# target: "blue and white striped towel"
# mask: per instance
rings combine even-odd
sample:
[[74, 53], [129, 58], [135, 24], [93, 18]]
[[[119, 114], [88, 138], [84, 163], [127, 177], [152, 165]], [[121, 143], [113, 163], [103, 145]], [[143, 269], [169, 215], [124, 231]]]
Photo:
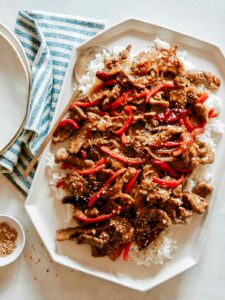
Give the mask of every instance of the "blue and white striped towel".
[[19, 12], [16, 24], [15, 32], [25, 50], [31, 69], [32, 77], [28, 114], [24, 130], [13, 146], [0, 157], [0, 172], [5, 174], [8, 180], [25, 196], [28, 192], [35, 172], [35, 167], [27, 178], [23, 178], [22, 174], [25, 169], [32, 158], [38, 150], [48, 132], [58, 98], [70, 57], [74, 48], [75, 47], [100, 31], [104, 28], [104, 21], [98, 21], [89, 19], [35, 11], [26, 11]]

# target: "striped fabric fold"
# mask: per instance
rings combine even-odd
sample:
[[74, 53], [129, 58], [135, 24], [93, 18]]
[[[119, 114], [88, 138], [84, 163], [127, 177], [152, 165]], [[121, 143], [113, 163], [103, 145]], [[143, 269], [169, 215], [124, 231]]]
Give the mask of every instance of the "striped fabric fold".
[[16, 23], [15, 32], [25, 50], [30, 66], [32, 74], [31, 86], [27, 118], [23, 131], [16, 142], [0, 157], [0, 172], [5, 174], [6, 178], [25, 196], [27, 195], [35, 172], [35, 167], [27, 178], [23, 178], [22, 174], [31, 160], [33, 155], [35, 155], [46, 136], [48, 132], [58, 99], [63, 81], [73, 49], [81, 43], [93, 36], [104, 28], [104, 21], [101, 21], [78, 17], [68, 16], [35, 11], [27, 11], [19, 11]]

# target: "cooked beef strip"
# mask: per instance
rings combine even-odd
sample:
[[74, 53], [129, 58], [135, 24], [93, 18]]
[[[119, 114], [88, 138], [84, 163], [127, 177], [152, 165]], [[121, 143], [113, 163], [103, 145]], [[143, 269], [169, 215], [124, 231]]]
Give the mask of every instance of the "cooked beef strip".
[[208, 184], [205, 182], [198, 182], [192, 190], [192, 192], [198, 195], [203, 198], [207, 198], [212, 192], [213, 188]]
[[65, 127], [59, 130], [58, 130], [57, 134], [55, 133], [52, 138], [52, 140], [54, 144], [62, 142], [68, 139], [72, 134], [74, 130], [71, 126], [65, 126]]
[[188, 156], [190, 160], [192, 166], [196, 166], [200, 164], [210, 164], [214, 162], [214, 159], [215, 157], [213, 152], [205, 143], [196, 141], [189, 149], [186, 153]]
[[152, 183], [152, 188], [148, 190], [148, 194], [147, 195], [146, 200], [150, 205], [154, 205], [155, 204], [159, 201], [166, 201], [170, 199], [170, 190], [167, 190], [159, 187], [153, 184]]
[[105, 108], [106, 107], [121, 95], [122, 89], [120, 85], [118, 84], [116, 84], [109, 92], [109, 93], [105, 99], [103, 100], [102, 105], [103, 111]]
[[183, 206], [188, 208], [199, 214], [201, 214], [206, 211], [208, 207], [208, 203], [205, 199], [198, 195], [193, 193], [183, 193], [182, 199], [183, 203]]
[[135, 203], [135, 201], [131, 195], [120, 192], [119, 193], [115, 193], [117, 194], [111, 196], [110, 199], [110, 201], [116, 201], [116, 200], [123, 204], [123, 208], [124, 206], [124, 205], [128, 204], [129, 206]]
[[208, 110], [203, 104], [197, 103], [194, 106], [194, 108], [196, 115], [200, 117], [203, 120], [207, 121], [208, 119]]
[[56, 163], [65, 162], [74, 165], [74, 167], [81, 169], [87, 169], [93, 167], [95, 163], [91, 160], [87, 159], [83, 160], [77, 157], [72, 154], [70, 154], [66, 148], [62, 147], [57, 150], [55, 156], [55, 161]]
[[64, 181], [67, 188], [69, 192], [70, 192], [74, 195], [78, 195], [79, 196], [83, 195], [84, 189], [84, 181], [85, 181], [82, 176], [80, 176], [77, 172], [73, 171], [74, 172], [69, 173], [64, 177]]
[[93, 257], [103, 257], [107, 255], [106, 253], [106, 249], [104, 248], [102, 248], [102, 249], [93, 245], [91, 245], [91, 253]]
[[192, 210], [185, 208], [183, 206], [179, 206], [181, 207], [178, 207], [177, 213], [175, 221], [175, 224], [186, 224], [188, 219], [192, 216], [193, 212]]
[[135, 221], [134, 232], [133, 240], [138, 244], [139, 249], [143, 249], [149, 246], [152, 241], [167, 227], [171, 224], [171, 220], [165, 211], [158, 209], [154, 208], [150, 209], [139, 208], [138, 207]]
[[117, 77], [117, 79], [122, 86], [130, 85], [131, 86], [134, 88], [140, 89], [144, 89], [147, 86], [152, 85], [155, 80], [149, 75], [140, 77], [136, 77], [129, 74], [124, 71], [122, 73], [122, 70], [120, 76]]
[[74, 120], [74, 118], [75, 118], [79, 120], [85, 120], [87, 119], [87, 115], [82, 108], [81, 108], [77, 106], [73, 106], [71, 110], [73, 110], [70, 112], [74, 114], [72, 114]]
[[94, 236], [93, 236], [83, 233], [77, 237], [77, 240], [78, 244], [87, 243], [91, 245], [92, 246], [99, 247], [97, 248], [102, 249], [104, 246], [109, 240], [109, 235], [106, 233], [104, 236], [103, 234], [101, 235], [105, 237], [103, 238], [98, 238]]
[[195, 73], [188, 73], [186, 74], [186, 78], [192, 83], [196, 85], [204, 84], [206, 88], [213, 91], [218, 89], [219, 88], [221, 83], [220, 82], [219, 78], [209, 72], [197, 72]]
[[57, 241], [61, 241], [73, 239], [77, 236], [81, 234], [82, 234], [87, 231], [87, 229], [80, 227], [77, 226], [77, 227], [74, 228], [74, 227], [63, 229], [57, 231]]
[[102, 170], [96, 174], [97, 180], [100, 181], [104, 181], [110, 178], [114, 173], [112, 169], [104, 169]]
[[84, 142], [87, 131], [90, 125], [90, 122], [87, 121], [86, 120], [80, 129], [80, 130], [75, 132], [75, 133], [72, 137], [70, 142], [69, 151], [70, 153], [75, 154], [79, 152]]
[[197, 103], [199, 98], [201, 95], [201, 93], [197, 92], [197, 90], [192, 87], [188, 89], [187, 92], [187, 102], [189, 105], [193, 105]]
[[171, 197], [167, 199], [165, 201], [164, 199], [163, 205], [165, 202], [165, 206], [166, 205], [173, 208], [173, 207], [177, 208], [175, 207], [180, 207], [183, 203], [181, 199], [182, 198], [175, 197], [177, 198], [173, 197]]
[[184, 107], [186, 105], [187, 99], [186, 91], [182, 89], [178, 89], [180, 90], [174, 90], [170, 91], [169, 95], [169, 99], [170, 103], [177, 107]]
[[123, 245], [131, 241], [132, 239], [134, 229], [130, 222], [125, 218], [122, 218], [118, 216], [119, 217], [114, 217], [110, 219], [109, 225], [110, 229], [109, 230], [112, 234], [113, 235], [114, 243], [120, 244], [122, 240]]
[[[116, 217], [110, 219], [109, 223], [102, 226], [100, 231], [98, 227], [92, 230], [88, 229], [81, 231], [76, 237], [78, 243], [89, 243], [92, 247], [92, 255], [94, 252], [94, 256], [101, 256], [108, 255], [113, 261], [116, 257], [116, 252], [119, 250], [120, 246], [129, 242], [132, 240], [133, 232], [133, 228], [129, 221], [126, 218]], [[97, 251], [96, 246], [98, 249]]]
[[186, 91], [187, 88], [188, 90], [190, 86], [190, 82], [184, 75], [183, 73], [183, 75], [179, 75], [174, 78], [174, 83], [178, 89], [184, 90], [183, 89]]

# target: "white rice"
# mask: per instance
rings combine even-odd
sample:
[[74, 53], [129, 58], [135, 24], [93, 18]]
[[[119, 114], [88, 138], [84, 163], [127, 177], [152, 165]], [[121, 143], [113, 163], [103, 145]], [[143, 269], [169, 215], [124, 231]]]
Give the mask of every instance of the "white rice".
[[66, 193], [64, 189], [60, 189], [56, 187], [56, 184], [58, 180], [65, 176], [65, 172], [55, 163], [54, 155], [50, 153], [48, 153], [46, 157], [47, 173], [48, 171], [49, 182], [50, 188], [54, 194], [56, 200], [61, 201], [63, 197], [67, 196], [66, 195]]
[[187, 51], [183, 50], [180, 51], [179, 49], [177, 52], [177, 55], [182, 62], [186, 71], [189, 72], [198, 70], [196, 69], [198, 68], [194, 65], [187, 59], [188, 55]]
[[[57, 181], [64, 177], [66, 173], [65, 171], [60, 168], [58, 164], [55, 163], [55, 159], [53, 154], [52, 153], [48, 153], [46, 157], [46, 163], [49, 180], [49, 185], [54, 197], [57, 201], [61, 201], [64, 197], [68, 195], [66, 191], [64, 189], [58, 188], [56, 186]], [[65, 224], [70, 224], [72, 219], [73, 219], [73, 206], [69, 204], [68, 205], [64, 205], [64, 209], [66, 210], [66, 216], [65, 221], [64, 219]]]
[[138, 246], [137, 245], [133, 243], [130, 250], [129, 254], [129, 258], [135, 263], [139, 266], [143, 266], [147, 267], [152, 265], [153, 264], [163, 264], [165, 259], [172, 259], [172, 255], [173, 251], [177, 248], [176, 243], [175, 239], [174, 241], [172, 230], [164, 230], [157, 239], [152, 242], [150, 246], [145, 249], [141, 251], [138, 250]]
[[155, 47], [156, 48], [160, 50], [161, 49], [168, 49], [166, 50], [170, 49], [170, 44], [168, 42], [161, 40], [157, 37], [153, 42], [153, 44]]
[[[138, 251], [138, 247], [136, 245], [132, 245], [129, 256], [132, 261], [139, 265], [149, 266], [153, 264], [162, 264], [165, 259], [172, 259], [172, 253], [176, 247], [176, 242], [173, 237], [173, 229], [171, 228], [163, 232], [162, 232], [156, 240], [146, 249], [142, 251]], [[85, 95], [91, 87], [95, 79], [95, 72], [104, 68], [104, 59], [110, 57], [117, 57], [122, 48], [114, 48], [111, 53], [104, 51], [100, 54], [97, 54], [95, 59], [91, 61], [88, 67], [87, 73], [82, 77], [80, 89]], [[61, 200], [67, 193], [62, 189], [57, 189], [56, 184], [57, 180], [65, 176], [65, 171], [61, 170], [54, 161], [54, 156], [50, 153], [47, 157], [47, 163], [49, 179], [49, 184], [52, 190], [55, 195], [56, 199]], [[206, 126], [204, 134], [201, 135], [200, 140], [205, 142], [214, 152], [216, 148], [216, 143], [219, 137], [224, 131], [225, 125], [219, 120], [212, 119]], [[197, 182], [203, 180], [208, 182], [212, 179], [211, 166], [207, 165], [200, 165], [195, 170], [189, 180], [186, 189], [187, 191], [191, 191]], [[209, 107], [213, 107], [216, 111], [220, 112], [223, 104], [221, 98], [207, 91], [210, 95], [205, 104]], [[186, 71], [194, 71], [198, 68], [192, 64], [187, 58], [189, 54], [185, 51], [178, 51], [177, 54], [183, 63]], [[170, 49], [170, 44], [157, 38], [152, 45], [158, 49]], [[69, 223], [72, 218], [72, 207], [66, 204], [67, 214], [66, 223]], [[202, 86], [201, 90], [206, 90]]]

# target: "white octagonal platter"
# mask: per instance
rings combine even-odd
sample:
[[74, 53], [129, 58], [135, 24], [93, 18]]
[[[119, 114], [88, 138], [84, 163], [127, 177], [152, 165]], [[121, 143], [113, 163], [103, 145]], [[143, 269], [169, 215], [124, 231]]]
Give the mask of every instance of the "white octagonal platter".
[[[206, 237], [212, 209], [217, 199], [223, 192], [223, 187], [220, 183], [222, 182], [224, 175], [223, 165], [225, 164], [225, 158], [223, 151], [225, 144], [225, 140], [223, 137], [218, 144], [216, 155], [216, 160], [213, 166], [213, 175], [212, 184], [214, 187], [214, 193], [210, 200], [210, 208], [208, 212], [205, 216], [201, 216], [193, 217], [191, 223], [187, 226], [174, 226], [174, 233], [178, 248], [176, 249], [172, 260], [168, 260], [163, 265], [148, 267], [138, 267], [131, 262], [126, 263], [119, 259], [113, 262], [106, 258], [92, 258], [88, 245], [77, 245], [76, 242], [68, 241], [61, 243], [56, 243], [55, 238], [55, 231], [60, 228], [68, 226], [64, 222], [66, 214], [65, 206], [55, 200], [49, 189], [46, 168], [46, 154], [54, 151], [50, 144], [46, 147], [41, 159], [28, 197], [26, 203], [26, 209], [35, 227], [54, 261], [74, 269], [79, 270], [98, 277], [112, 281], [137, 290], [144, 291], [149, 289], [171, 278], [196, 264], [198, 262], [205, 237]], [[54, 118], [56, 120], [72, 93], [73, 75], [73, 67], [79, 52], [85, 48], [92, 45], [100, 45], [110, 49], [116, 46], [126, 46], [131, 43], [135, 51], [145, 48], [157, 37], [172, 44], [179, 44], [179, 49], [188, 50], [188, 59], [200, 69], [210, 71], [217, 75], [224, 84], [225, 80], [225, 59], [219, 48], [213, 45], [174, 31], [139, 20], [133, 19], [129, 19], [106, 30], [88, 41], [75, 50], [70, 62], [58, 103], [56, 112]], [[225, 113], [223, 109], [220, 115], [220, 119], [225, 123]], [[223, 83], [218, 95], [224, 95], [225, 91]]]

